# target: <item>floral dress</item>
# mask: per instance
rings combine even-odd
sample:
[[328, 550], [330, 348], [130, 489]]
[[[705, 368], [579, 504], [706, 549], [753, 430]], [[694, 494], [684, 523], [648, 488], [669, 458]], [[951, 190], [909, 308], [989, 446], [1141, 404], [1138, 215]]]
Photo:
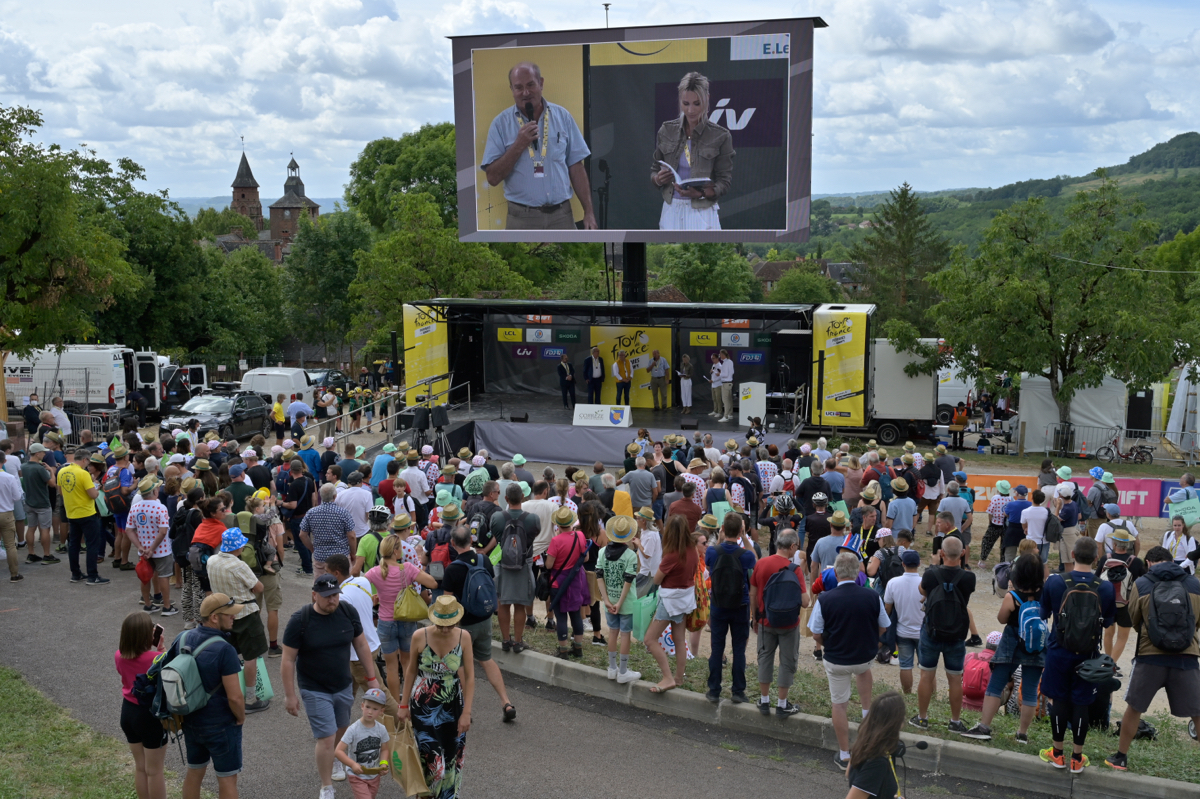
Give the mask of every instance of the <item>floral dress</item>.
[[460, 794], [466, 735], [458, 733], [458, 722], [463, 710], [463, 695], [457, 672], [463, 661], [460, 630], [459, 642], [444, 656], [440, 657], [427, 645], [419, 655], [418, 668], [410, 700], [413, 732], [423, 765], [426, 782], [434, 799], [454, 799]]

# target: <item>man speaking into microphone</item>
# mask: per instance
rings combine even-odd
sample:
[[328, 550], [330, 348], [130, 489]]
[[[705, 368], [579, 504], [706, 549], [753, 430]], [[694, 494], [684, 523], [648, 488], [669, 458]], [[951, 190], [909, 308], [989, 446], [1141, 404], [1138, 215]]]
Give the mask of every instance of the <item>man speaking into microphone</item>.
[[592, 207], [590, 184], [583, 162], [590, 151], [574, 119], [566, 108], [543, 100], [543, 77], [535, 63], [522, 62], [513, 66], [507, 76], [515, 105], [496, 116], [490, 126], [481, 166], [490, 185], [495, 186], [503, 182], [507, 208], [506, 230], [575, 230], [570, 200], [572, 192], [578, 197], [583, 208], [583, 228], [589, 230], [598, 229]]

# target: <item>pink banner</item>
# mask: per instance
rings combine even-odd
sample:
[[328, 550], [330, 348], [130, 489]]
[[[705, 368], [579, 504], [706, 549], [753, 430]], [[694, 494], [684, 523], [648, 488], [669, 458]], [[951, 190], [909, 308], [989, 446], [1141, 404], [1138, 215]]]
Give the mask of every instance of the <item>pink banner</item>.
[[1116, 485], [1119, 495], [1119, 503], [1123, 516], [1140, 517], [1156, 517], [1160, 515], [1162, 499], [1162, 481], [1158, 479], [1148, 479], [1116, 478]]

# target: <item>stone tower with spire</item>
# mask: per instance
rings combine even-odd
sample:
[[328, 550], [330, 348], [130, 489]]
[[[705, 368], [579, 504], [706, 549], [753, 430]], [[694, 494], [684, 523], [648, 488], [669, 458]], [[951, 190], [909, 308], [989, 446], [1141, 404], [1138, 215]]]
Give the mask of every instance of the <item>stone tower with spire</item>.
[[245, 153], [243, 151], [235, 179], [232, 184], [233, 193], [230, 208], [252, 220], [257, 230], [261, 231], [265, 225], [258, 191], [259, 185], [253, 175]]
[[287, 166], [288, 176], [284, 185], [284, 195], [270, 206], [270, 230], [272, 239], [281, 241], [286, 245], [290, 244], [299, 229], [301, 216], [306, 216], [315, 222], [319, 214], [319, 205], [306, 197], [304, 184], [299, 176], [299, 166], [293, 157]]

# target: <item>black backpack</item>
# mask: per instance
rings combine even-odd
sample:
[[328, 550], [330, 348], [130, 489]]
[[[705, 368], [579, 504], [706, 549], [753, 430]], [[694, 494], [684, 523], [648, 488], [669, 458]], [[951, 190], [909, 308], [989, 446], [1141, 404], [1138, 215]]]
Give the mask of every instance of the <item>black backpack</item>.
[[1183, 581], [1187, 576], [1186, 572], [1168, 577], [1150, 571], [1145, 576], [1153, 584], [1147, 609], [1147, 632], [1151, 642], [1156, 648], [1168, 653], [1179, 653], [1187, 649], [1194, 640], [1196, 622], [1189, 593]]
[[957, 569], [953, 577], [948, 581], [944, 580], [942, 568], [932, 567], [940, 583], [927, 595], [925, 603], [925, 617], [934, 640], [940, 642], [954, 642], [966, 640], [969, 629], [969, 616], [966, 603], [957, 590], [957, 586], [963, 577], [965, 570]]
[[725, 609], [740, 609], [745, 603], [745, 574], [738, 554], [721, 551], [711, 574], [711, 594], [713, 607]]
[[882, 595], [889, 581], [905, 573], [904, 566], [898, 547], [882, 548], [878, 552], [880, 564], [877, 572], [877, 590]]
[[188, 508], [180, 503], [171, 519], [168, 530], [168, 536], [171, 542], [172, 553], [177, 563], [184, 565], [188, 559], [188, 550], [191, 544], [191, 533], [198, 524], [199, 520], [194, 524], [189, 524], [191, 514], [202, 515], [198, 508]]
[[1061, 647], [1074, 654], [1088, 656], [1094, 653], [1102, 631], [1102, 608], [1097, 584], [1081, 581], [1069, 575], [1064, 577], [1067, 589], [1062, 599], [1055, 623], [1056, 640]]

